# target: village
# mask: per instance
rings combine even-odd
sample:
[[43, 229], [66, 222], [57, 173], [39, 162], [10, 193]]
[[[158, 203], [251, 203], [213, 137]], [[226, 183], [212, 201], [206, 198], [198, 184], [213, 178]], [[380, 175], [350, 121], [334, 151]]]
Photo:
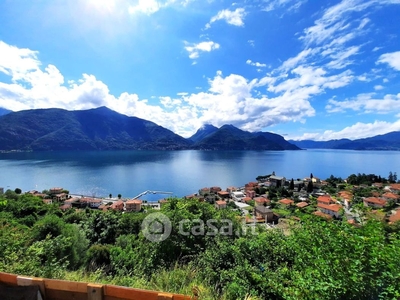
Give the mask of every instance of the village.
[[[257, 223], [274, 224], [279, 224], [289, 221], [300, 221], [302, 216], [313, 215], [330, 220], [343, 220], [355, 225], [363, 223], [367, 217], [377, 218], [390, 224], [400, 220], [400, 183], [378, 182], [356, 185], [347, 183], [346, 179], [338, 183], [334, 181], [335, 177], [331, 176], [331, 180], [322, 180], [312, 175], [303, 179], [289, 180], [281, 176], [277, 176], [274, 172], [269, 175], [257, 177], [256, 181], [247, 183], [241, 187], [228, 187], [224, 190], [217, 186], [200, 188], [198, 192], [182, 197], [186, 199], [196, 199], [207, 202], [219, 209], [232, 209], [237, 210], [247, 224]], [[111, 210], [123, 212], [142, 212], [148, 209], [158, 209], [167, 202], [168, 198], [161, 199], [157, 202], [148, 202], [137, 197], [133, 198], [112, 197], [112, 195], [103, 198], [69, 194], [69, 191], [61, 187], [54, 187], [48, 190], [40, 192], [34, 190], [27, 193], [40, 197], [47, 204], [57, 203], [62, 211], [88, 208], [106, 211]], [[146, 191], [138, 196], [145, 194], [151, 191]]]

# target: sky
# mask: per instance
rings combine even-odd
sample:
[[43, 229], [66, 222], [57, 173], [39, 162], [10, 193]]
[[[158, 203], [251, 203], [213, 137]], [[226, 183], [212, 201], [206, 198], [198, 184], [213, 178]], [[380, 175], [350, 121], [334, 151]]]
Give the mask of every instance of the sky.
[[184, 137], [191, 137], [204, 123], [219, 127], [228, 123], [247, 131], [265, 131], [277, 133], [288, 139], [326, 140], [344, 138], [357, 139], [400, 130], [400, 0], [344, 0], [340, 1], [294, 0], [239, 0], [235, 2], [220, 0], [0, 0], [0, 107], [14, 111], [43, 108], [61, 108], [69, 110], [79, 110], [106, 106], [122, 114], [134, 116], [154, 122]]

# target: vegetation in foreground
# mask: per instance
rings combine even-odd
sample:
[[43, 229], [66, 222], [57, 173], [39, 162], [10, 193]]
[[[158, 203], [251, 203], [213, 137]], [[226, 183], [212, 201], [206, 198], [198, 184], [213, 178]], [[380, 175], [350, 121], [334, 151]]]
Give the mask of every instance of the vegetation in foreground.
[[[302, 221], [291, 227], [289, 234], [260, 225], [256, 229], [256, 234], [244, 233], [238, 211], [231, 209], [216, 210], [213, 205], [195, 200], [171, 199], [160, 210], [171, 219], [172, 229], [170, 237], [163, 242], [157, 243], [148, 241], [141, 231], [141, 224], [145, 216], [152, 212], [123, 214], [115, 211], [77, 210], [60, 211], [57, 205], [44, 204], [42, 200], [31, 195], [8, 192], [0, 200], [0, 271], [32, 276], [107, 283], [192, 295], [197, 292], [200, 299], [394, 299], [400, 298], [400, 244], [398, 224], [389, 225], [376, 219], [369, 219], [361, 226], [356, 227], [344, 221], [330, 221], [309, 215], [301, 215]], [[183, 235], [179, 233], [179, 223], [185, 219], [192, 221], [183, 223], [186, 231], [199, 225], [199, 221], [216, 220], [217, 235]], [[232, 221], [232, 232], [238, 234], [226, 235], [224, 229], [226, 218]], [[206, 226], [205, 233], [212, 232], [213, 228]]]

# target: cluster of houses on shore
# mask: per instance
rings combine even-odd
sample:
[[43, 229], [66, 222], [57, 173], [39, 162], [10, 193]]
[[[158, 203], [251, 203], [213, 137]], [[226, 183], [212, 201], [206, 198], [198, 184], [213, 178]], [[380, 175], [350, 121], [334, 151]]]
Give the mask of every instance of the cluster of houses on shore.
[[[351, 222], [355, 222], [351, 210], [354, 198], [352, 190], [342, 190], [333, 196], [322, 191], [328, 183], [315, 177], [287, 181], [285, 177], [279, 177], [274, 174], [270, 176], [258, 177], [257, 181], [248, 183], [243, 187], [229, 187], [224, 190], [217, 186], [201, 188], [197, 193], [183, 197], [187, 199], [193, 198], [212, 203], [218, 209], [225, 209], [231, 201], [239, 209], [249, 208], [254, 213], [246, 218], [250, 223], [255, 218], [260, 222], [275, 222], [281, 216], [270, 207], [282, 209], [299, 209], [328, 219], [345, 217]], [[82, 196], [73, 196], [61, 187], [53, 187], [46, 194], [35, 191], [27, 192], [41, 198], [46, 204], [59, 203], [61, 210], [65, 211], [71, 208], [86, 208], [132, 212], [139, 212], [143, 210], [143, 206], [146, 201], [139, 199], [101, 198]], [[362, 198], [363, 205], [375, 209], [383, 209], [398, 203], [400, 199], [400, 183], [390, 184], [375, 183], [371, 186], [375, 188], [369, 197]], [[279, 188], [291, 189], [294, 197], [271, 200], [268, 194], [268, 190], [271, 186]], [[388, 216], [388, 222], [392, 223], [400, 220], [400, 209], [394, 208]], [[306, 187], [310, 180], [313, 184], [313, 192], [307, 192]], [[158, 207], [164, 204], [169, 199], [161, 199]], [[352, 188], [357, 189], [368, 188], [368, 186], [361, 185]]]

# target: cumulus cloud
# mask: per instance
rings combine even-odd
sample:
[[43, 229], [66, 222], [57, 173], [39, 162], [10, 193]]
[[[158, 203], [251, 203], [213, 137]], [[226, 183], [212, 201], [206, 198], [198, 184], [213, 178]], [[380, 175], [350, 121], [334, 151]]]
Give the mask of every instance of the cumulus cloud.
[[190, 43], [186, 41], [184, 42], [185, 46], [185, 50], [189, 53], [189, 58], [191, 59], [195, 59], [199, 58], [201, 52], [210, 52], [212, 51], [220, 48], [219, 44], [212, 41], [208, 41], [197, 43], [199, 44], [191, 43]]
[[371, 123], [364, 123], [358, 122], [339, 131], [327, 130], [321, 133], [306, 133], [300, 136], [287, 137], [288, 139], [297, 140], [305, 140], [309, 139], [317, 141], [325, 141], [335, 139], [340, 139], [345, 138], [353, 140], [358, 139], [370, 137], [378, 135], [385, 134], [392, 131], [400, 131], [400, 120], [399, 120], [392, 123], [384, 121], [375, 121]]
[[398, 71], [400, 71], [400, 51], [396, 51], [398, 52], [387, 53], [380, 56], [377, 62], [378, 63], [385, 63], [389, 65], [391, 67]]
[[217, 13], [217, 15], [212, 17], [209, 23], [206, 24], [206, 29], [209, 29], [211, 26], [211, 24], [219, 20], [223, 20], [230, 25], [239, 26], [239, 27], [244, 26], [244, 17], [246, 16], [246, 12], [244, 8], [237, 8], [236, 10], [232, 11], [228, 9], [222, 10]]
[[331, 113], [343, 112], [349, 110], [357, 111], [367, 113], [379, 113], [383, 114], [388, 113], [400, 113], [400, 93], [396, 95], [390, 94], [385, 95], [383, 98], [375, 98], [375, 93], [370, 93], [368, 94], [360, 94], [356, 97], [352, 99], [348, 99], [343, 101], [339, 101], [332, 99], [328, 100], [328, 104], [326, 107], [327, 111]]
[[267, 65], [263, 63], [255, 62], [251, 61], [253, 60], [248, 59], [246, 62], [246, 64], [260, 68], [265, 68]]

